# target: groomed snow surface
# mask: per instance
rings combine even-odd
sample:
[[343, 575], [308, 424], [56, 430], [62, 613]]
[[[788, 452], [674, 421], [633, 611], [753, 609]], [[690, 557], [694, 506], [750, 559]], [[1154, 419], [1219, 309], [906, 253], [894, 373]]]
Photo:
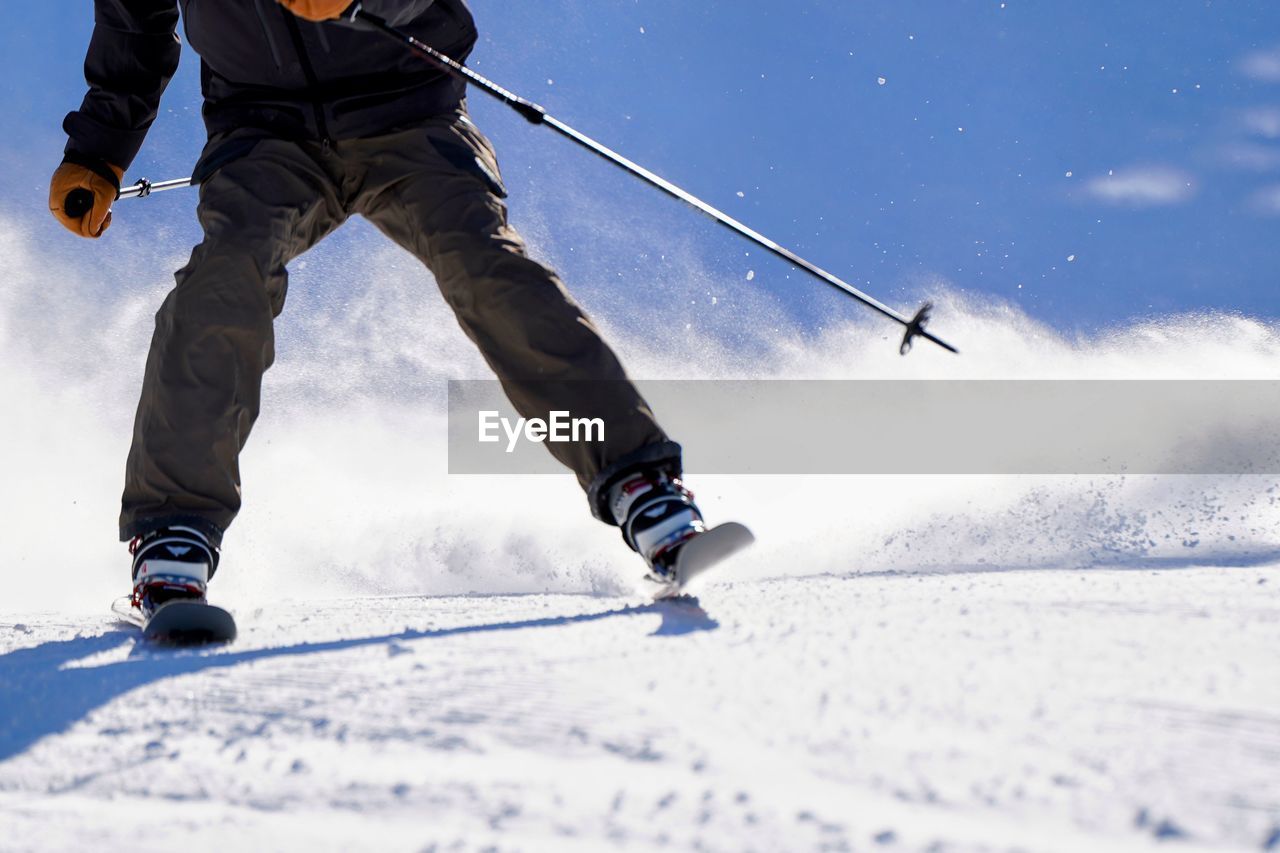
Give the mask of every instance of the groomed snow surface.
[[6, 718], [0, 733], [0, 806], [7, 849], [528, 850], [670, 849], [732, 850], [999, 849], [1050, 850], [1139, 849], [1167, 842], [1264, 850], [1280, 844], [1280, 697], [1275, 660], [1280, 644], [1280, 569], [1274, 566], [852, 575], [706, 584], [699, 601], [644, 604], [635, 597], [554, 594], [364, 598], [275, 605], [240, 611], [242, 637], [227, 649], [178, 652], [149, 649], [111, 619], [5, 615], [0, 680]]
[[[0, 512], [6, 595], [0, 610], [0, 850], [1005, 850], [1280, 849], [1280, 477], [689, 477], [707, 518], [750, 523], [759, 544], [693, 590], [699, 603], [649, 604], [635, 586], [640, 567], [612, 530], [592, 521], [570, 477], [448, 477], [444, 468], [443, 379], [488, 376], [417, 267], [390, 248], [296, 270], [263, 413], [243, 461], [246, 509], [228, 535], [212, 598], [237, 613], [242, 635], [230, 646], [183, 652], [146, 647], [107, 610], [127, 584], [127, 557], [113, 535], [121, 472], [150, 319], [181, 257], [129, 266], [157, 272], [120, 290], [98, 271], [52, 266], [19, 227], [0, 227], [0, 399]], [[1260, 321], [1220, 316], [1164, 318], [1071, 340], [1006, 307], [980, 308], [938, 284], [936, 328], [965, 349], [960, 359], [924, 346], [901, 360], [891, 328], [863, 316], [816, 332], [793, 327], [737, 290], [689, 274], [699, 307], [668, 323], [676, 298], [642, 311], [588, 293], [588, 301], [636, 376], [810, 378], [1275, 378], [1280, 331]]]

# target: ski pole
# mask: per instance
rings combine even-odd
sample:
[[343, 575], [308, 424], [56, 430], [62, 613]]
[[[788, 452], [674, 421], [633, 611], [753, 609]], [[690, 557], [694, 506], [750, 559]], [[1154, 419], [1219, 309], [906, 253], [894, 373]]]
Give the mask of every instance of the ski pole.
[[[117, 199], [141, 198], [157, 192], [188, 187], [193, 184], [190, 177], [157, 182], [153, 182], [145, 178], [140, 179], [134, 184], [128, 187], [122, 187], [117, 194]], [[67, 194], [64, 206], [66, 213], [73, 218], [79, 218], [91, 210], [94, 203], [93, 193], [85, 189], [77, 189]]]
[[698, 210], [785, 261], [802, 269], [904, 327], [905, 331], [900, 348], [902, 355], [909, 351], [915, 337], [922, 337], [954, 353], [959, 353], [956, 348], [925, 329], [932, 307], [931, 303], [925, 302], [912, 318], [908, 318], [829, 272], [808, 261], [676, 185], [637, 164], [548, 114], [544, 108], [511, 92], [377, 16], [365, 11], [362, 2], [355, 2], [343, 12], [343, 17], [369, 25], [401, 43], [449, 73], [460, 78], [511, 107], [531, 123], [548, 127], [584, 148]]
[[[899, 352], [905, 355], [911, 348], [914, 338], [922, 337], [953, 353], [959, 353], [957, 348], [936, 336], [925, 328], [933, 306], [927, 301], [909, 318], [742, 223], [733, 217], [549, 115], [544, 108], [509, 91], [375, 15], [364, 11], [362, 2], [354, 2], [342, 15], [348, 19], [363, 22], [406, 46], [449, 73], [455, 75], [511, 107], [531, 123], [546, 126], [591, 152], [689, 205], [783, 260], [796, 266], [905, 328]], [[119, 192], [118, 199], [147, 197], [150, 193], [191, 186], [191, 178], [152, 182], [144, 178]], [[81, 215], [92, 207], [92, 196], [86, 191], [75, 191], [72, 196], [82, 192], [88, 199], [67, 198], [67, 209], [71, 216]], [[84, 201], [84, 209], [77, 214], [70, 211]]]
[[185, 178], [156, 182], [152, 182], [144, 177], [129, 187], [122, 188], [117, 197], [118, 199], [137, 198], [144, 198], [152, 193], [188, 187], [192, 185], [192, 178]]

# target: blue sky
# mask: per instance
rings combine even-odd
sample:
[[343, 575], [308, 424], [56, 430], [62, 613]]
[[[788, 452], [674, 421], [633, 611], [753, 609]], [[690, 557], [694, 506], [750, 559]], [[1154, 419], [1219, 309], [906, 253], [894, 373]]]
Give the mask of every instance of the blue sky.
[[[1060, 4], [1025, 0], [678, 2], [674, 0], [560, 0], [518, 5], [475, 0], [482, 37], [471, 64], [557, 115], [893, 305], [909, 309], [938, 277], [973, 299], [1003, 299], [1061, 330], [1092, 330], [1132, 318], [1202, 310], [1236, 311], [1273, 319], [1280, 312], [1280, 64], [1280, 6], [1259, 0]], [[513, 219], [531, 230], [573, 287], [594, 295], [662, 293], [681, 267], [658, 262], [664, 253], [693, 259], [739, 286], [760, 290], [808, 325], [858, 309], [654, 191], [642, 187], [476, 95], [472, 111], [497, 144], [512, 195]], [[60, 119], [84, 94], [80, 63], [93, 18], [88, 0], [50, 0], [26, 6], [21, 27], [7, 29], [0, 61], [0, 108], [8, 119], [0, 147], [1, 213], [26, 222], [59, 253], [111, 252], [61, 235], [43, 210], [47, 177], [61, 155]], [[202, 143], [196, 57], [188, 52], [132, 177], [166, 178], [188, 174]], [[120, 204], [117, 225], [124, 234], [155, 233], [168, 256], [196, 241], [193, 191]], [[375, 236], [357, 227], [334, 241], [344, 252]]]

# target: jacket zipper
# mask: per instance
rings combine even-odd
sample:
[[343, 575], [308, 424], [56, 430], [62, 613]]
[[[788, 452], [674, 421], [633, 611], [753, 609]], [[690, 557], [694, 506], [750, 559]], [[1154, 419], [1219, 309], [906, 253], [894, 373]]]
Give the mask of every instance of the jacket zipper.
[[323, 152], [328, 153], [332, 144], [322, 104], [319, 98], [319, 82], [306, 50], [300, 28], [293, 14], [281, 7], [281, 14], [283, 15], [308, 85], [308, 94], [317, 125], [317, 130], [320, 136]]

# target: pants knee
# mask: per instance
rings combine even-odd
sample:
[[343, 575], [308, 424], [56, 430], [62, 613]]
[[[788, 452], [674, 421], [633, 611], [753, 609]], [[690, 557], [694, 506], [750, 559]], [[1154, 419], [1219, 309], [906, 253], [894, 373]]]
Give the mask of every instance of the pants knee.
[[259, 327], [279, 314], [283, 308], [287, 287], [287, 273], [282, 264], [278, 264], [263, 252], [254, 252], [252, 246], [234, 246], [222, 241], [211, 243], [207, 241], [196, 248], [188, 264], [176, 273], [176, 286], [165, 306], [185, 323]]

